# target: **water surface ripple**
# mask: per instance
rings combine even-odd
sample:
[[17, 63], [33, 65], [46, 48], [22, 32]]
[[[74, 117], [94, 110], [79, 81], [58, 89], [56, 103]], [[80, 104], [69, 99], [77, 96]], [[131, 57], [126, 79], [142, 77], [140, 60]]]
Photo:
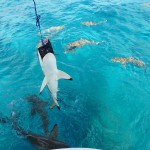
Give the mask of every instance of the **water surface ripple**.
[[[139, 0], [91, 0], [57, 0], [53, 1], [43, 0], [45, 1], [36, 0], [38, 12], [41, 16], [42, 30], [52, 26], [65, 25], [63, 30], [51, 38], [51, 40], [54, 50], [58, 54], [56, 57], [58, 61], [58, 68], [67, 72], [75, 79], [71, 82], [65, 81], [60, 81], [59, 85], [60, 89], [58, 96], [60, 100], [61, 111], [55, 109], [50, 111], [47, 107], [50, 122], [49, 131], [56, 122], [59, 127], [59, 132], [58, 139], [68, 144], [72, 147], [89, 147], [107, 150], [150, 150], [150, 86], [150, 51], [150, 7], [143, 6], [140, 4], [149, 1]], [[33, 119], [30, 115], [30, 106], [25, 99], [25, 95], [34, 94], [38, 95], [43, 76], [38, 60], [36, 46], [40, 39], [38, 35], [38, 30], [35, 25], [35, 18], [33, 5], [33, 1], [26, 1], [10, 0], [12, 1], [1, 0], [0, 3], [0, 81], [0, 112], [4, 115], [10, 116], [10, 107], [9, 103], [15, 101], [15, 110], [21, 113], [19, 120], [21, 126], [36, 133], [43, 134], [42, 124], [38, 116]], [[0, 149], [15, 150], [26, 149], [31, 150], [36, 149], [29, 142], [19, 136], [12, 129], [10, 125], [0, 125]], [[97, 41], [107, 41], [100, 45], [86, 46], [77, 49], [75, 53], [63, 54], [67, 44], [81, 38]], [[143, 68], [128, 64], [125, 69], [120, 63], [111, 63], [112, 57], [132, 57], [144, 61], [147, 67], [146, 73]], [[103, 21], [107, 19], [106, 23], [88, 27], [84, 26], [79, 22], [90, 21]], [[48, 89], [46, 88], [40, 97], [44, 100], [52, 102]]]

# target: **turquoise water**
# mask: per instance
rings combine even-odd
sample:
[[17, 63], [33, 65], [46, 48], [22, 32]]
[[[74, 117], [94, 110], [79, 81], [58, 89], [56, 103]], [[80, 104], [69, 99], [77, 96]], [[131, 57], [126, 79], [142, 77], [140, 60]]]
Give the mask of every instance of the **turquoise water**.
[[[140, 4], [149, 1], [139, 0], [91, 0], [57, 0], [53, 1], [43, 0], [45, 1], [36, 0], [38, 12], [43, 17], [41, 18], [42, 30], [52, 26], [65, 25], [63, 30], [51, 38], [51, 40], [54, 50], [58, 55], [56, 56], [57, 60], [58, 68], [67, 72], [73, 77], [73, 81], [59, 81], [59, 87], [60, 91], [57, 96], [63, 101], [59, 102], [62, 110], [55, 109], [51, 110], [47, 109], [50, 121], [49, 128], [50, 131], [56, 122], [59, 127], [58, 139], [68, 144], [72, 147], [89, 147], [107, 150], [150, 150], [150, 69], [150, 63], [149, 59], [150, 55], [150, 7], [141, 6]], [[33, 119], [30, 115], [30, 104], [26, 101], [25, 96], [34, 94], [38, 95], [41, 84], [43, 79], [43, 75], [38, 61], [36, 45], [39, 41], [38, 30], [35, 25], [35, 21], [34, 10], [32, 1], [23, 1], [15, 0], [9, 1], [1, 0], [0, 3], [0, 95], [0, 112], [6, 116], [10, 116], [10, 102], [14, 102], [16, 111], [21, 113], [19, 120], [21, 126], [36, 133], [43, 134], [42, 123], [38, 114]], [[15, 150], [26, 149], [31, 150], [36, 149], [30, 143], [18, 135], [12, 129], [10, 125], [0, 125], [0, 150]], [[105, 40], [106, 42], [100, 45], [96, 45], [92, 46], [88, 45], [78, 49], [73, 53], [64, 54], [67, 43], [84, 38], [91, 40], [100, 41]], [[145, 62], [147, 68], [146, 73], [142, 68], [131, 65], [127, 65], [125, 69], [121, 64], [111, 62], [112, 57], [130, 57], [130, 55]], [[79, 22], [90, 21], [102, 21], [107, 20], [106, 23], [95, 26], [86, 27]], [[40, 97], [45, 101], [52, 101], [47, 87]]]

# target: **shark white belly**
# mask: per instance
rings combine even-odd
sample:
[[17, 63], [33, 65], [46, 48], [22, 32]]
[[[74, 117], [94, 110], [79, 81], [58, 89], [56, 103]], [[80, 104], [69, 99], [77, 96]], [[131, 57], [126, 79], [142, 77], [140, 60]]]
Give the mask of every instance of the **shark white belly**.
[[[54, 101], [53, 105], [51, 107], [52, 109], [55, 105], [56, 106], [59, 108], [59, 105], [57, 101], [58, 84], [58, 80], [61, 79], [63, 79], [72, 80], [71, 76], [66, 73], [62, 71], [57, 69], [57, 65], [55, 55], [54, 57], [53, 51], [51, 46], [50, 48], [52, 49], [45, 49], [47, 48], [38, 51], [38, 54], [40, 63], [44, 76], [45, 76], [41, 87], [40, 92], [41, 93], [46, 85], [48, 86], [49, 90]], [[52, 52], [50, 52], [51, 50]]]

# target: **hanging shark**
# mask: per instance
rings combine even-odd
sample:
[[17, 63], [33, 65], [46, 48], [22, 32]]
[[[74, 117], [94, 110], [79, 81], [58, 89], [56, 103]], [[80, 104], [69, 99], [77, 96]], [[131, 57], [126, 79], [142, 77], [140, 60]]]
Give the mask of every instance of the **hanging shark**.
[[34, 95], [29, 95], [31, 96], [26, 96], [27, 103], [28, 101], [31, 105], [31, 116], [35, 116], [33, 115], [38, 114], [40, 117], [42, 121], [43, 125], [43, 129], [45, 134], [48, 134], [48, 126], [49, 122], [48, 117], [48, 113], [45, 109], [46, 105], [47, 107], [48, 102], [46, 102], [40, 99], [38, 96]]
[[39, 59], [40, 63], [44, 76], [44, 78], [40, 89], [40, 93], [41, 93], [46, 85], [47, 85], [52, 97], [54, 102], [50, 107], [51, 109], [55, 106], [57, 106], [58, 109], [60, 109], [59, 105], [57, 101], [58, 84], [58, 80], [61, 79], [73, 80], [72, 79], [72, 77], [63, 71], [57, 69], [56, 59], [54, 53], [53, 49], [49, 40], [48, 39], [44, 39], [46, 40], [43, 40], [43, 44], [39, 45], [38, 52]]
[[40, 150], [47, 150], [63, 148], [68, 148], [70, 147], [66, 144], [60, 141], [56, 140], [58, 132], [58, 126], [56, 123], [54, 126], [49, 135], [50, 136], [47, 136], [36, 134], [32, 132], [24, 130], [23, 128], [19, 126], [17, 122], [17, 118], [15, 113], [14, 110], [11, 114], [11, 118], [8, 119], [7, 117], [2, 117], [1, 115], [0, 119], [0, 123], [3, 124], [10, 123], [12, 124], [12, 128], [17, 132], [17, 134], [24, 137], [36, 147]]

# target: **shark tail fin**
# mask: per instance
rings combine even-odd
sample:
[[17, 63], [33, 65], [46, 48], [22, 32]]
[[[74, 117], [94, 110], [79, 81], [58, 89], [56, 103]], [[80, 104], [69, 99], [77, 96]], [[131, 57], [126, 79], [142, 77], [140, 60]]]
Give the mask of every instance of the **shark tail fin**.
[[94, 43], [97, 45], [99, 45], [106, 42], [107, 41], [102, 40], [104, 41], [96, 42]]
[[41, 94], [43, 90], [47, 83], [46, 77], [44, 77], [40, 90], [40, 94]]
[[57, 104], [54, 102], [50, 107], [50, 109], [53, 109], [56, 105], [58, 109], [60, 110], [60, 106], [59, 106], [57, 102]]
[[61, 79], [72, 80], [72, 77], [63, 71], [59, 70], [58, 69], [57, 77], [58, 75], [58, 80]]
[[56, 105], [55, 101], [50, 107], [50, 109], [53, 109]]
[[102, 24], [107, 22], [107, 20], [102, 21], [98, 22], [98, 24]]

